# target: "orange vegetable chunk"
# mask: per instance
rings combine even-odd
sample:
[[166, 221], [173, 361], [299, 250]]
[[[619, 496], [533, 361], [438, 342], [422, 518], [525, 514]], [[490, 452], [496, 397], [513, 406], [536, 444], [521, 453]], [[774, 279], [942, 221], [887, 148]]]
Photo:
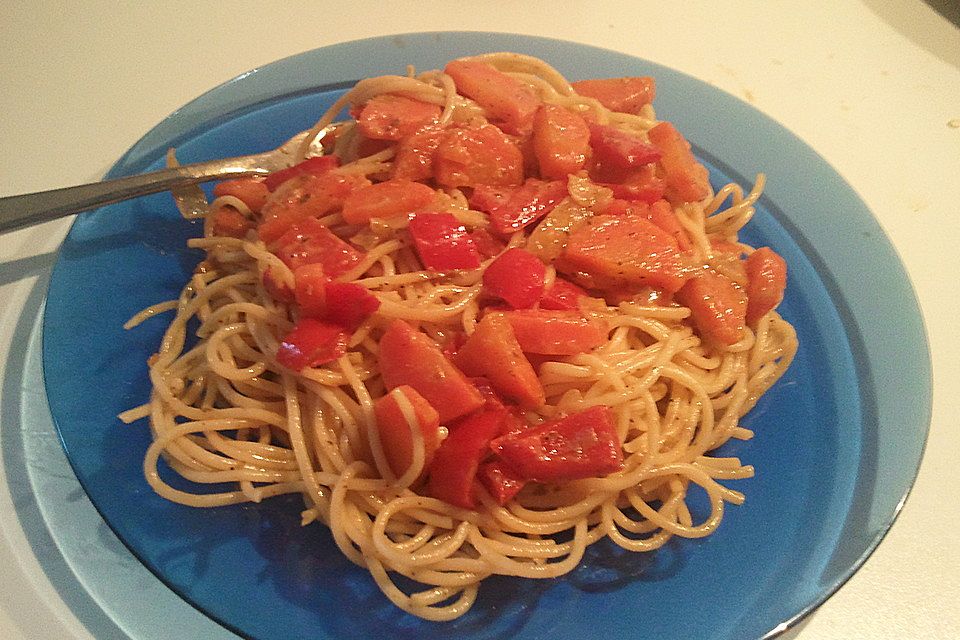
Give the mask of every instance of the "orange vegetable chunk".
[[605, 342], [607, 337], [608, 328], [605, 322], [599, 319], [586, 317], [576, 311], [546, 310], [525, 309], [502, 312], [513, 330], [518, 343], [524, 352], [545, 355], [572, 355], [589, 351]]
[[268, 244], [272, 243], [285, 233], [291, 226], [308, 218], [319, 218], [341, 207], [346, 198], [356, 189], [371, 183], [362, 176], [330, 171], [320, 175], [302, 174], [285, 181], [268, 198], [262, 209], [262, 221], [258, 229], [258, 234], [261, 240]]
[[[440, 442], [440, 422], [439, 413], [423, 396], [410, 386], [401, 385], [375, 401], [374, 409], [381, 446], [391, 470], [398, 479], [403, 475], [413, 462], [415, 437], [412, 429], [418, 430], [423, 440], [424, 454], [423, 471], [418, 478], [424, 478]], [[409, 424], [403, 403], [408, 404], [412, 414], [413, 424]]]
[[690, 279], [675, 295], [676, 301], [690, 309], [692, 322], [704, 340], [721, 345], [729, 346], [737, 342], [743, 337], [747, 310], [747, 294], [729, 278], [712, 270], [705, 270], [697, 276]]
[[664, 171], [667, 188], [681, 201], [686, 202], [698, 201], [706, 197], [710, 193], [709, 175], [707, 169], [696, 160], [687, 141], [670, 122], [662, 122], [648, 131], [649, 140], [663, 153], [660, 161]]
[[523, 156], [519, 146], [494, 125], [483, 124], [444, 129], [433, 158], [433, 170], [436, 181], [442, 185], [450, 187], [471, 187], [479, 185], [491, 185], [504, 186], [521, 184], [524, 176]]
[[212, 213], [212, 231], [214, 236], [223, 236], [237, 238], [244, 238], [249, 230], [253, 228], [253, 222], [231, 206], [220, 206]]
[[217, 184], [213, 187], [213, 192], [216, 197], [227, 196], [234, 196], [243, 202], [254, 212], [259, 212], [270, 193], [263, 179], [256, 177], [242, 178], [224, 181]]
[[352, 224], [364, 224], [375, 218], [386, 218], [397, 215], [411, 213], [428, 205], [434, 200], [435, 191], [425, 184], [402, 179], [393, 179], [355, 189], [344, 201], [341, 214], [345, 222]]
[[445, 73], [452, 77], [459, 93], [472, 99], [482, 106], [494, 120], [502, 120], [514, 134], [529, 131], [534, 115], [541, 102], [538, 96], [528, 87], [518, 80], [498, 70], [490, 64], [474, 60], [453, 60], [446, 65]]
[[523, 408], [537, 408], [545, 403], [544, 391], [535, 371], [523, 352], [508, 321], [501, 314], [489, 314], [482, 319], [455, 357], [455, 362], [468, 375], [486, 377], [495, 390], [504, 397], [517, 403]]
[[361, 132], [370, 139], [396, 141], [417, 131], [426, 125], [437, 121], [442, 110], [439, 106], [403, 96], [383, 94], [371, 98], [361, 109], [357, 119], [357, 124]]
[[640, 112], [642, 107], [653, 102], [656, 94], [656, 87], [654, 78], [645, 76], [639, 77], [628, 77], [601, 79], [591, 79], [572, 82], [573, 89], [580, 95], [597, 99], [602, 105], [613, 111], [636, 114]]
[[583, 168], [591, 151], [590, 142], [590, 130], [585, 120], [579, 115], [556, 105], [544, 104], [537, 111], [534, 118], [532, 143], [542, 178], [565, 180], [569, 174], [575, 173]]
[[755, 326], [759, 319], [778, 306], [782, 300], [786, 286], [787, 266], [782, 257], [768, 247], [762, 247], [755, 250], [746, 260], [748, 306], [746, 316], [747, 325]]
[[632, 215], [601, 215], [589, 218], [571, 232], [566, 247], [556, 263], [557, 269], [573, 278], [586, 287], [610, 291], [625, 290], [632, 291], [644, 286], [661, 288], [669, 292], [677, 291], [687, 279], [679, 248], [675, 238], [644, 217]]
[[390, 389], [405, 385], [411, 386], [425, 398], [439, 413], [442, 424], [473, 411], [483, 405], [483, 399], [480, 393], [464, 374], [445, 357], [439, 347], [428, 336], [414, 329], [403, 320], [394, 320], [381, 338], [379, 358], [380, 370], [385, 386]]

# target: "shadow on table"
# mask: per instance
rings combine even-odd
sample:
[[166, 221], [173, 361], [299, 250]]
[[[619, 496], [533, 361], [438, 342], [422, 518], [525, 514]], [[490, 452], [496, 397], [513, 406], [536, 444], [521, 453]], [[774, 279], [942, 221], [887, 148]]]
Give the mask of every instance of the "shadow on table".
[[864, 5], [901, 34], [936, 57], [956, 68], [960, 68], [960, 3], [955, 0], [925, 0], [931, 11], [918, 10], [914, 3], [900, 2], [891, 2], [887, 0], [863, 0]]

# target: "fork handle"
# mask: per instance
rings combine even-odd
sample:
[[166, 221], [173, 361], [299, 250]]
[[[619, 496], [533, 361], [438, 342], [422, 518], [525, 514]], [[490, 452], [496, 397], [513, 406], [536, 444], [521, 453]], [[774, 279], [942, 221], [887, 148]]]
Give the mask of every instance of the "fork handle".
[[216, 179], [269, 173], [267, 169], [257, 165], [256, 160], [245, 158], [232, 158], [198, 163], [94, 183], [27, 194], [0, 198], [0, 233], [41, 223], [102, 206], [145, 195], [179, 188]]

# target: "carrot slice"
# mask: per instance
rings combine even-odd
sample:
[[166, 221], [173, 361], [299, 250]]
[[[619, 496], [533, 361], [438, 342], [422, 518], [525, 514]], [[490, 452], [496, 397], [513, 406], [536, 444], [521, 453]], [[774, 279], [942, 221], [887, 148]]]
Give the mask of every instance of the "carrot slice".
[[604, 106], [613, 111], [638, 114], [644, 106], [653, 102], [656, 94], [656, 87], [654, 78], [645, 76], [639, 77], [627, 77], [603, 79], [591, 79], [572, 82], [573, 89], [580, 95], [595, 98]]
[[423, 472], [419, 476], [420, 480], [425, 477], [440, 442], [440, 422], [439, 413], [423, 396], [410, 386], [401, 385], [375, 401], [374, 409], [381, 446], [391, 470], [398, 479], [403, 475], [414, 461], [414, 436], [412, 429], [417, 429], [422, 437], [424, 450]]
[[768, 247], [762, 247], [755, 250], [746, 260], [748, 306], [746, 316], [747, 325], [755, 326], [759, 319], [778, 306], [783, 298], [786, 285], [787, 269], [786, 263], [781, 256]]
[[500, 313], [510, 324], [519, 345], [524, 352], [546, 355], [571, 355], [587, 352], [606, 342], [608, 328], [602, 320], [586, 317], [575, 311], [557, 311], [524, 309]]
[[676, 198], [683, 202], [690, 202], [700, 200], [706, 197], [710, 191], [709, 175], [707, 169], [696, 160], [687, 141], [670, 122], [661, 122], [647, 132], [651, 142], [663, 153], [660, 161], [665, 173], [666, 185]]
[[712, 270], [706, 270], [690, 280], [676, 293], [675, 299], [681, 304], [691, 309], [691, 320], [703, 339], [721, 345], [731, 345], [739, 341], [743, 336], [745, 327], [747, 307], [747, 295], [732, 280]]
[[532, 144], [542, 178], [565, 180], [569, 174], [574, 173], [583, 168], [591, 151], [590, 143], [591, 133], [586, 121], [579, 115], [556, 105], [544, 104], [537, 111], [533, 120]]
[[384, 94], [371, 98], [362, 108], [357, 117], [357, 124], [361, 132], [370, 139], [395, 141], [414, 133], [426, 125], [437, 121], [442, 110], [439, 106], [403, 96]]
[[446, 65], [445, 73], [453, 78], [458, 92], [474, 100], [484, 108], [494, 119], [503, 121], [513, 133], [519, 133], [530, 130], [534, 114], [542, 102], [529, 87], [514, 78], [498, 70], [488, 63], [474, 60], [453, 60]]
[[401, 179], [393, 179], [359, 188], [348, 195], [344, 201], [341, 214], [345, 222], [352, 224], [364, 224], [375, 218], [386, 218], [400, 214], [411, 213], [428, 205], [433, 201], [435, 194], [434, 190], [425, 184]]
[[433, 158], [433, 173], [437, 182], [448, 187], [472, 187], [478, 185], [516, 185], [523, 181], [523, 156], [519, 146], [493, 124], [444, 129]]

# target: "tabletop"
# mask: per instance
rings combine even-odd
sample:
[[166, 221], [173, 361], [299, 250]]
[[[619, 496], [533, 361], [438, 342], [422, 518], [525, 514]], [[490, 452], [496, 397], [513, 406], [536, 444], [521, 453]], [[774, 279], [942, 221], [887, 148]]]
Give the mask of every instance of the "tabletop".
[[[193, 97], [248, 70], [311, 48], [372, 36], [443, 30], [497, 31], [544, 36], [598, 46], [641, 57], [691, 75], [750, 104], [801, 138], [850, 184], [879, 221], [906, 267], [924, 315], [932, 359], [934, 386], [931, 428], [916, 484], [888, 535], [857, 574], [790, 635], [804, 640], [840, 638], [947, 638], [960, 633], [960, 502], [954, 497], [960, 474], [955, 458], [960, 440], [954, 417], [960, 413], [960, 348], [955, 319], [960, 312], [957, 251], [960, 238], [960, 10], [952, 1], [886, 0], [787, 2], [754, 0], [669, 3], [605, 1], [430, 3], [356, 0], [351, 4], [236, 2], [112, 3], [9, 2], [0, 7], [0, 78], [0, 197], [96, 180], [147, 130]], [[0, 637], [61, 639], [172, 637], [177, 628], [151, 629], [151, 602], [124, 614], [128, 624], [110, 613], [111, 598], [121, 589], [143, 589], [151, 598], [176, 600], [147, 573], [133, 573], [128, 584], [92, 585], [86, 578], [96, 557], [67, 559], [57, 553], [64, 527], [90, 527], [107, 547], [120, 545], [92, 509], [64, 463], [52, 425], [24, 435], [20, 428], [26, 417], [43, 413], [43, 393], [28, 353], [48, 278], [70, 220], [62, 220], [0, 236], [0, 567]], [[48, 474], [44, 487], [22, 473], [37, 450], [59, 460], [61, 472]], [[36, 503], [36, 492], [60, 494], [62, 505], [53, 511]], [[211, 637], [232, 637], [211, 621], [192, 620]], [[25, 449], [24, 437], [48, 439]]]

